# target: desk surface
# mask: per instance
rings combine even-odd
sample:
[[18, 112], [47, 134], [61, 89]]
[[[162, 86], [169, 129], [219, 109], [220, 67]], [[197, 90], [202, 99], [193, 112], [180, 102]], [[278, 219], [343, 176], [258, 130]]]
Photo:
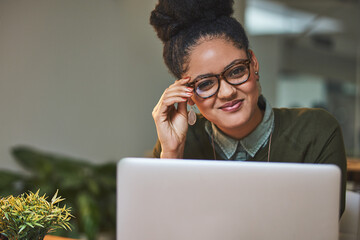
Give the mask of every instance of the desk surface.
[[48, 235], [46, 236], [45, 236], [44, 240], [76, 240], [74, 239], [61, 237], [49, 235]]
[[347, 168], [348, 172], [360, 172], [360, 159], [358, 158], [347, 158]]

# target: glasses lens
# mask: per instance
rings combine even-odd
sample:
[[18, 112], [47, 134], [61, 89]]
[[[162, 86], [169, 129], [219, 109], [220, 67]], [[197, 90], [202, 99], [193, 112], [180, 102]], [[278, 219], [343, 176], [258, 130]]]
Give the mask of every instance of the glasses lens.
[[247, 66], [247, 65], [241, 63], [241, 64], [234, 65], [234, 66], [227, 70], [224, 74], [225, 77], [229, 83], [236, 85], [243, 83], [248, 80], [249, 76], [249, 69]]
[[205, 98], [215, 94], [218, 88], [218, 81], [216, 77], [207, 77], [209, 78], [205, 78], [201, 79], [195, 83], [195, 90], [198, 95], [203, 98]]

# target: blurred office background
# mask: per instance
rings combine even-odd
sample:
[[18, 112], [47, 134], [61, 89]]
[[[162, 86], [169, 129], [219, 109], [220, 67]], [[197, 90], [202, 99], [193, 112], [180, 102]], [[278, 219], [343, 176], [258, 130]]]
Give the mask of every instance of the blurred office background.
[[[93, 162], [114, 161], [126, 156], [145, 156], [152, 148], [157, 138], [151, 112], [163, 90], [174, 80], [165, 67], [162, 58], [162, 45], [148, 22], [150, 12], [156, 4], [157, 0], [0, 0], [0, 156], [1, 168], [18, 169], [8, 150], [15, 145], [27, 145], [54, 152], [63, 153]], [[307, 0], [301, 1], [279, 0], [237, 0], [235, 15], [246, 27], [252, 47], [261, 64], [260, 70], [263, 93], [275, 107], [324, 107], [334, 114], [342, 126], [348, 155], [359, 155], [359, 110], [359, 48], [359, 0]]]
[[[123, 157], [140, 157], [149, 155], [156, 140], [156, 132], [151, 113], [164, 89], [175, 80], [168, 72], [162, 60], [162, 45], [149, 23], [149, 15], [158, 0], [0, 0], [0, 169], [12, 171], [23, 171], [14, 160], [10, 150], [18, 146], [27, 146], [44, 151], [72, 157], [96, 164], [114, 162]], [[347, 153], [353, 157], [360, 157], [360, 5], [359, 0], [305, 0], [301, 1], [283, 0], [235, 0], [235, 17], [243, 22], [249, 36], [251, 46], [260, 62], [260, 74], [263, 93], [274, 107], [322, 107], [331, 112], [342, 125]]]

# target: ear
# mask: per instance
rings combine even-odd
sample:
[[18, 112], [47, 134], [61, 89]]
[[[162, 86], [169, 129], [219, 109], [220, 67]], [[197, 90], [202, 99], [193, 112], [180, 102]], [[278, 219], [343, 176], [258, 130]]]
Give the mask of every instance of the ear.
[[250, 56], [251, 58], [251, 64], [254, 70], [254, 71], [259, 72], [259, 64], [257, 59], [254, 53], [250, 48], [248, 51], [250, 54], [249, 58]]

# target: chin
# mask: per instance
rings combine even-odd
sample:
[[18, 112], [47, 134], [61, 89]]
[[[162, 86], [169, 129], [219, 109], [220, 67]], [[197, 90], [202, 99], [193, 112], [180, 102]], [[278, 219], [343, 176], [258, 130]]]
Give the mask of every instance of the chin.
[[238, 114], [218, 114], [222, 117], [221, 118], [216, 120], [217, 121], [213, 121], [218, 127], [223, 128], [229, 129], [234, 129], [239, 128], [244, 126], [248, 123], [250, 118], [249, 115], [250, 114], [246, 114], [238, 112]]

